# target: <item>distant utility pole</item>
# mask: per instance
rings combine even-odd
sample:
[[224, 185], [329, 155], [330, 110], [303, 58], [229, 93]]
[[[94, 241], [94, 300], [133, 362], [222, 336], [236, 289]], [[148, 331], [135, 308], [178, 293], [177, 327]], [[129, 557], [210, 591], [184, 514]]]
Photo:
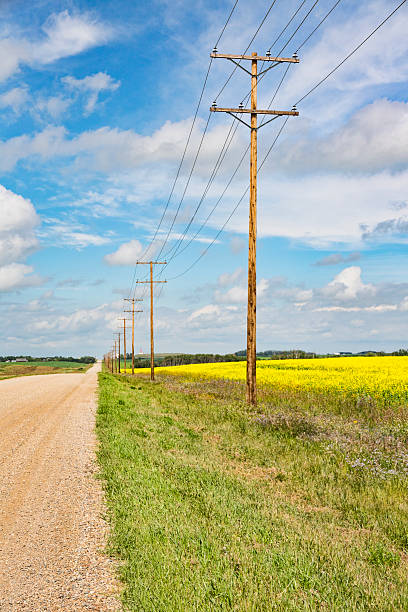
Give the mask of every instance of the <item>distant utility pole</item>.
[[[120, 339], [121, 333], [116, 331], [114, 335], [118, 337], [118, 341], [115, 340], [115, 358], [116, 356], [115, 370], [116, 372], [121, 373], [120, 366]], [[116, 348], [118, 342], [118, 351], [119, 355], [117, 358], [117, 355]]]
[[[257, 132], [259, 128], [269, 123], [280, 116], [299, 116], [295, 107], [290, 111], [264, 110], [257, 109], [257, 91], [258, 77], [277, 65], [281, 63], [299, 63], [296, 53], [292, 58], [271, 57], [269, 52], [266, 56], [258, 56], [256, 52], [250, 55], [219, 54], [215, 47], [210, 57], [228, 59], [248, 74], [251, 78], [251, 109], [244, 109], [242, 102], [238, 108], [218, 108], [215, 101], [209, 110], [213, 112], [226, 112], [251, 129], [250, 163], [250, 192], [249, 225], [248, 272], [247, 338], [247, 358], [246, 397], [247, 403], [256, 406], [256, 273], [257, 193]], [[257, 114], [266, 115], [272, 115], [273, 117], [257, 127]], [[258, 61], [274, 63], [268, 68], [258, 73]], [[252, 62], [251, 72], [239, 64], [243, 60]], [[251, 114], [251, 120], [250, 124], [235, 114]]]
[[154, 348], [153, 315], [153, 287], [154, 283], [165, 283], [168, 281], [163, 281], [153, 280], [153, 265], [164, 265], [168, 262], [155, 262], [152, 261], [148, 262], [136, 262], [137, 264], [148, 265], [150, 266], [150, 280], [146, 281], [135, 281], [139, 284], [150, 283], [150, 319], [151, 359], [151, 381], [154, 381]]
[[124, 312], [128, 313], [132, 313], [132, 375], [134, 375], [134, 329], [135, 325], [134, 324], [134, 316], [135, 312], [143, 312], [143, 310], [135, 310], [135, 302], [138, 301], [143, 301], [143, 299], [129, 298], [124, 298], [124, 301], [127, 301], [132, 303], [132, 310], [125, 310]]
[[120, 365], [121, 358], [120, 360], [121, 354], [121, 344], [120, 340], [121, 334], [120, 332], [117, 333], [118, 337], [118, 373], [121, 373], [121, 363]]
[[124, 317], [122, 318], [117, 319], [121, 321], [123, 320], [123, 329], [124, 357], [124, 373], [126, 373], [126, 320], [131, 320]]
[[114, 364], [115, 374], [117, 371], [117, 344], [115, 339], [114, 346], [115, 346], [114, 351]]

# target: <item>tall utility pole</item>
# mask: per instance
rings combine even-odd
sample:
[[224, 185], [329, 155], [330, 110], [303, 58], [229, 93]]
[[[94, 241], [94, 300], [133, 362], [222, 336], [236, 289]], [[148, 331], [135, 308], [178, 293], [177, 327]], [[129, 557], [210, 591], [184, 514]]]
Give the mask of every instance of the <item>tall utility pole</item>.
[[151, 364], [151, 381], [154, 381], [154, 337], [153, 314], [153, 287], [154, 283], [165, 283], [168, 281], [153, 281], [153, 265], [164, 265], [168, 262], [155, 262], [151, 261], [149, 262], [136, 262], [137, 264], [148, 265], [150, 266], [150, 280], [146, 281], [136, 281], [136, 283], [142, 284], [146, 283], [150, 283], [150, 324]]
[[124, 353], [124, 373], [126, 373], [126, 320], [131, 320], [124, 317], [122, 318], [117, 319], [121, 321], [123, 320], [123, 335]]
[[132, 375], [134, 375], [134, 334], [135, 320], [134, 318], [135, 312], [143, 312], [143, 310], [135, 310], [135, 302], [138, 301], [143, 301], [143, 299], [129, 298], [124, 298], [124, 301], [127, 301], [132, 303], [132, 310], [125, 310], [124, 312], [128, 313], [132, 313]]
[[115, 374], [117, 371], [117, 344], [115, 339], [114, 346], [115, 346], [114, 351], [114, 364]]
[[[247, 362], [246, 385], [246, 400], [248, 404], [255, 406], [256, 402], [256, 245], [257, 223], [257, 132], [259, 128], [269, 123], [280, 116], [299, 116], [295, 107], [290, 111], [264, 110], [257, 109], [257, 91], [258, 77], [277, 65], [281, 63], [299, 63], [296, 53], [292, 58], [272, 57], [268, 54], [264, 56], [259, 56], [255, 52], [250, 56], [242, 55], [218, 54], [216, 47], [211, 54], [211, 58], [221, 58], [228, 59], [251, 76], [251, 109], [244, 109], [242, 102], [238, 108], [217, 108], [216, 101], [209, 110], [213, 112], [226, 112], [251, 129], [250, 163], [250, 189], [249, 224], [248, 263], [248, 295], [247, 318]], [[257, 114], [266, 115], [274, 116], [257, 127]], [[267, 62], [273, 62], [268, 68], [258, 73], [258, 61]], [[239, 63], [244, 60], [251, 60], [252, 68], [251, 73]], [[251, 121], [250, 125], [235, 113], [241, 114], [251, 114]]]

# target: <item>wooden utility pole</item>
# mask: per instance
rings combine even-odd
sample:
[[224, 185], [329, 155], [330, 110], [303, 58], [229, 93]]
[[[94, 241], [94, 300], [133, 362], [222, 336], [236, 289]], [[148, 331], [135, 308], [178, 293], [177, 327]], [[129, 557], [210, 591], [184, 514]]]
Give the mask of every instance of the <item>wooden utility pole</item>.
[[134, 375], [134, 332], [135, 322], [134, 318], [135, 312], [143, 312], [143, 310], [135, 310], [135, 302], [138, 301], [143, 301], [143, 299], [129, 298], [125, 298], [124, 300], [132, 303], [132, 310], [126, 310], [123, 312], [132, 313], [132, 375]]
[[121, 321], [123, 320], [123, 335], [124, 353], [124, 373], [126, 373], [126, 320], [131, 320], [124, 317], [122, 318], [117, 319]]
[[115, 339], [115, 341], [114, 360], [114, 364], [115, 374], [117, 371], [117, 344]]
[[[258, 77], [280, 63], [299, 63], [296, 53], [292, 58], [272, 57], [268, 55], [259, 57], [256, 52], [249, 56], [244, 55], [218, 54], [216, 47], [211, 54], [211, 58], [223, 58], [231, 61], [251, 76], [251, 109], [245, 109], [242, 104], [237, 108], [218, 108], [215, 101], [209, 111], [214, 112], [226, 112], [251, 129], [250, 161], [250, 188], [249, 221], [248, 264], [248, 294], [247, 317], [247, 361], [246, 384], [246, 402], [255, 407], [256, 401], [256, 250], [257, 228], [257, 135], [258, 129], [280, 116], [299, 116], [295, 107], [290, 111], [264, 110], [257, 109], [257, 91]], [[257, 114], [272, 115], [272, 118], [257, 126]], [[258, 73], [258, 61], [273, 62], [268, 68]], [[239, 63], [244, 60], [250, 60], [252, 68], [250, 72]], [[251, 114], [251, 119], [250, 125], [236, 114], [242, 115]]]
[[151, 360], [151, 381], [154, 381], [154, 338], [153, 309], [153, 289], [154, 283], [165, 283], [168, 281], [158, 281], [153, 280], [153, 265], [164, 265], [168, 262], [160, 262], [152, 261], [148, 262], [136, 262], [137, 264], [148, 265], [150, 266], [150, 280], [146, 281], [135, 281], [139, 284], [150, 283], [150, 328]]
[[118, 332], [118, 354], [119, 352], [118, 359], [118, 373], [121, 373], [121, 363], [120, 365], [121, 357], [121, 345], [120, 340], [121, 334], [122, 333]]

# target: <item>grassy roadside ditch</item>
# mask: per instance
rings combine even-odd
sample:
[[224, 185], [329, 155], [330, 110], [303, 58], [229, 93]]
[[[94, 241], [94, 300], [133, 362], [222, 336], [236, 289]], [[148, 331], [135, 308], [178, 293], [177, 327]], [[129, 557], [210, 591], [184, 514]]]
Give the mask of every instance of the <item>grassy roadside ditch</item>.
[[[296, 411], [252, 413], [224, 387], [221, 396], [209, 385], [164, 379], [152, 385], [147, 379], [116, 376], [100, 373], [99, 406], [96, 425], [100, 443], [98, 456], [106, 494], [111, 533], [109, 552], [119, 560], [125, 610], [160, 612], [222, 610], [253, 611], [285, 610], [391, 611], [408, 609], [407, 557], [408, 541], [406, 473], [388, 467], [393, 453], [401, 459], [401, 440], [390, 441], [390, 436], [332, 415], [302, 414]], [[389, 446], [376, 460], [380, 470], [367, 469], [360, 453], [373, 453], [370, 444], [381, 434]]]

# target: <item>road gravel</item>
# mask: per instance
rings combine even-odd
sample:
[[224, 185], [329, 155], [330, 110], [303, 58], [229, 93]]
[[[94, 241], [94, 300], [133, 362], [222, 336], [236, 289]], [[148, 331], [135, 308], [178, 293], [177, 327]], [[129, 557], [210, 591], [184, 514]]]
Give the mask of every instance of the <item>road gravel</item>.
[[100, 483], [96, 479], [95, 451], [96, 447], [95, 424], [97, 377], [101, 364], [96, 364], [84, 374], [60, 374], [17, 378], [0, 381], [0, 612], [45, 612], [108, 611], [119, 610], [118, 585], [115, 580], [113, 562], [103, 553], [108, 527], [103, 519], [104, 506]]

